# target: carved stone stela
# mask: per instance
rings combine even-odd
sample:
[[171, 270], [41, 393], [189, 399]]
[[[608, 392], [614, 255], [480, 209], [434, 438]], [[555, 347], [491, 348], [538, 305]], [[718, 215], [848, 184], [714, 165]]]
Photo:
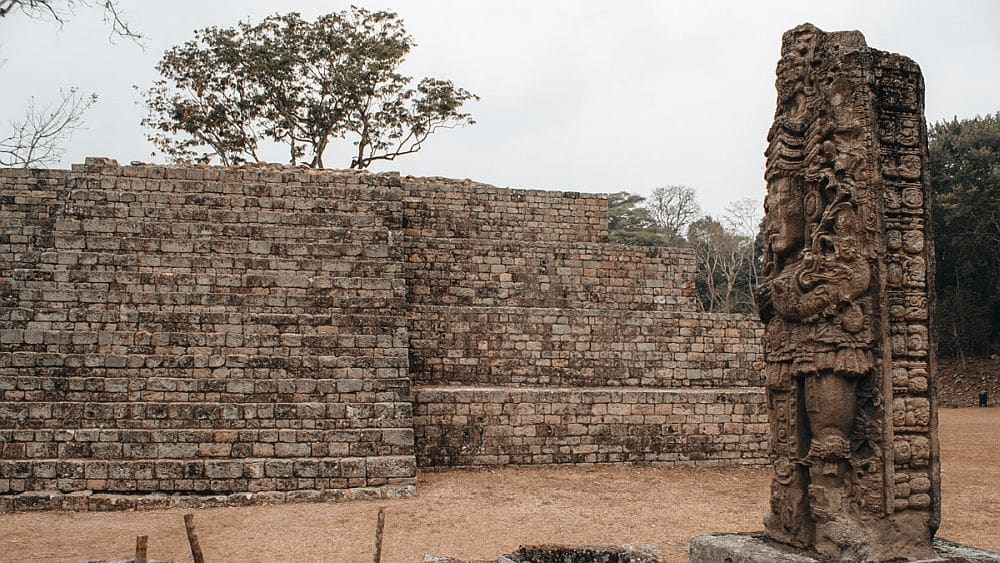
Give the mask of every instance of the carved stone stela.
[[868, 48], [861, 33], [855, 31], [826, 33], [807, 23], [785, 33], [777, 73], [777, 111], [768, 138], [764, 281], [759, 288], [761, 317], [766, 326], [764, 343], [773, 471], [771, 511], [765, 518], [766, 535], [777, 541], [817, 551], [823, 558], [858, 561], [932, 557], [931, 543], [940, 517], [940, 488], [933, 379], [935, 346], [930, 333], [932, 263], [923, 82], [919, 67], [908, 58]]

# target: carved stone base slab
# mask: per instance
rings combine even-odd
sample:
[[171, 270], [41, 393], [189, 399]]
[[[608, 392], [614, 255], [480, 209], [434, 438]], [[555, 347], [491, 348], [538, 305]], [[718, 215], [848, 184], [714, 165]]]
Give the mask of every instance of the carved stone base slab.
[[[817, 555], [766, 539], [762, 534], [709, 534], [695, 537], [690, 544], [690, 563], [822, 563], [824, 559], [818, 559]], [[915, 563], [1000, 563], [1000, 554], [957, 544], [946, 540], [936, 539], [933, 545], [938, 558], [921, 560]]]

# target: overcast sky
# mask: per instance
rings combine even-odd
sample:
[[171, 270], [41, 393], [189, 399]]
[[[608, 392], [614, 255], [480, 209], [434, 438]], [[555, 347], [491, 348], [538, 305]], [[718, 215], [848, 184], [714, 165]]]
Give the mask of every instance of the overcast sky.
[[[696, 188], [704, 209], [719, 214], [730, 200], [763, 196], [763, 143], [774, 112], [774, 73], [782, 32], [807, 20], [825, 30], [859, 29], [874, 48], [905, 54], [920, 63], [926, 80], [928, 122], [1000, 111], [1000, 1], [960, 1], [682, 1], [422, 0], [369, 2], [354, 0], [355, 5], [398, 12], [418, 44], [403, 66], [408, 75], [448, 78], [483, 98], [469, 107], [478, 124], [433, 135], [421, 152], [374, 169], [472, 179], [501, 186], [601, 192], [624, 190], [646, 194], [659, 185], [685, 184]], [[60, 87], [74, 86], [100, 95], [100, 101], [87, 115], [87, 130], [75, 134], [61, 167], [90, 156], [108, 156], [122, 161], [157, 161], [139, 123], [144, 113], [136, 87], [147, 89], [157, 77], [153, 67], [166, 49], [190, 38], [194, 29], [210, 26], [231, 26], [241, 19], [257, 20], [277, 11], [299, 11], [307, 17], [348, 8], [350, 1], [174, 0], [170, 1], [119, 0], [129, 22], [147, 37], [145, 50], [121, 39], [111, 44], [99, 10], [82, 10], [63, 28], [14, 14], [0, 20], [0, 57], [8, 60], [0, 70], [0, 121], [18, 118], [31, 95], [40, 103], [55, 98]], [[349, 164], [346, 147], [324, 159], [332, 166]]]

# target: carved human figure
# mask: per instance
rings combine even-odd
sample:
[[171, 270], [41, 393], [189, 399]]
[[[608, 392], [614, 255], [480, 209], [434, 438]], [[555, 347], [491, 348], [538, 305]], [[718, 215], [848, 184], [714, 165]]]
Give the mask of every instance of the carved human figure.
[[[871, 267], [856, 249], [857, 214], [854, 204], [840, 193], [845, 188], [836, 186], [796, 188], [803, 183], [801, 178], [781, 176], [768, 183], [765, 282], [761, 287], [760, 304], [766, 327], [765, 350], [772, 374], [768, 383], [777, 390], [801, 398], [804, 408], [803, 447], [783, 464], [800, 466], [797, 471], [808, 471], [792, 487], [804, 488], [809, 523], [795, 522], [806, 514], [786, 514], [784, 523], [774, 522], [777, 527], [793, 529], [802, 543], [823, 543], [823, 522], [832, 522], [851, 493], [851, 433], [857, 415], [856, 382], [871, 369], [871, 359], [866, 349], [871, 339], [863, 296], [871, 284]], [[834, 205], [824, 204], [826, 199], [834, 200]], [[814, 537], [813, 524], [820, 524]]]
[[[771, 510], [764, 521], [767, 534], [774, 539], [816, 551], [827, 560], [881, 560], [928, 557], [937, 515], [936, 462], [912, 455], [914, 443], [933, 453], [935, 447], [926, 358], [933, 347], [928, 341], [928, 277], [930, 273], [925, 208], [922, 154], [901, 144], [915, 141], [903, 124], [920, 123], [919, 69], [908, 59], [867, 48], [859, 32], [825, 33], [806, 23], [785, 34], [776, 85], [779, 100], [767, 147], [763, 283], [758, 287], [757, 304], [765, 328], [764, 351], [773, 472]], [[916, 142], [926, 142], [922, 128]]]
[[935, 431], [932, 317], [933, 256], [927, 200], [926, 127], [923, 123], [923, 85], [918, 66], [909, 59], [869, 48], [858, 31], [826, 33], [805, 23], [784, 34], [777, 76], [777, 110], [767, 139], [763, 282], [758, 286], [757, 303], [764, 329], [764, 354], [772, 468], [771, 510], [765, 519], [765, 531], [772, 539], [817, 551], [823, 560], [880, 561], [928, 558], [940, 514], [939, 469]]
[[858, 381], [873, 369], [871, 346], [874, 339], [871, 314], [872, 263], [865, 245], [866, 198], [859, 187], [865, 163], [863, 132], [852, 115], [853, 91], [851, 85], [834, 79], [822, 93], [806, 75], [824, 63], [815, 51], [815, 32], [803, 28], [784, 47], [778, 82], [779, 109], [769, 137], [767, 180], [764, 281], [759, 288], [758, 303], [765, 328], [765, 355], [768, 365], [769, 401], [785, 409], [787, 422], [777, 421], [771, 427], [789, 438], [772, 445], [776, 455], [772, 514], [768, 517], [768, 531], [784, 541], [830, 553], [840, 553], [841, 535], [851, 533], [851, 520], [839, 517], [855, 494], [855, 478], [862, 460], [852, 454], [852, 436], [858, 413]]

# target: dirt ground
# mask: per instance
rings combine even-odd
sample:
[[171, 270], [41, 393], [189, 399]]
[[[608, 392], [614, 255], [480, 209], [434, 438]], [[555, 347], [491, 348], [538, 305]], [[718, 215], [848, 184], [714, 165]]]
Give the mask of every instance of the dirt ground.
[[[750, 531], [760, 529], [768, 495], [767, 470], [604, 467], [422, 472], [416, 497], [398, 501], [291, 505], [195, 510], [195, 520], [207, 561], [370, 561], [375, 517], [379, 506], [387, 506], [383, 562], [418, 562], [428, 553], [464, 558], [494, 558], [523, 544], [556, 543], [579, 544], [655, 544], [667, 561], [686, 561], [689, 538], [710, 531]], [[189, 560], [181, 510], [134, 513], [37, 513], [0, 515], [0, 561], [76, 561], [89, 558], [124, 558], [130, 556], [137, 535], [148, 535], [150, 558]], [[1000, 408], [941, 409], [940, 430], [942, 449], [943, 523], [938, 536], [1000, 552], [1000, 461]]]
[[981, 393], [986, 393], [988, 406], [996, 406], [1000, 397], [1000, 357], [970, 359], [964, 364], [956, 359], [943, 359], [939, 361], [937, 376], [939, 404], [954, 407], [978, 406]]

